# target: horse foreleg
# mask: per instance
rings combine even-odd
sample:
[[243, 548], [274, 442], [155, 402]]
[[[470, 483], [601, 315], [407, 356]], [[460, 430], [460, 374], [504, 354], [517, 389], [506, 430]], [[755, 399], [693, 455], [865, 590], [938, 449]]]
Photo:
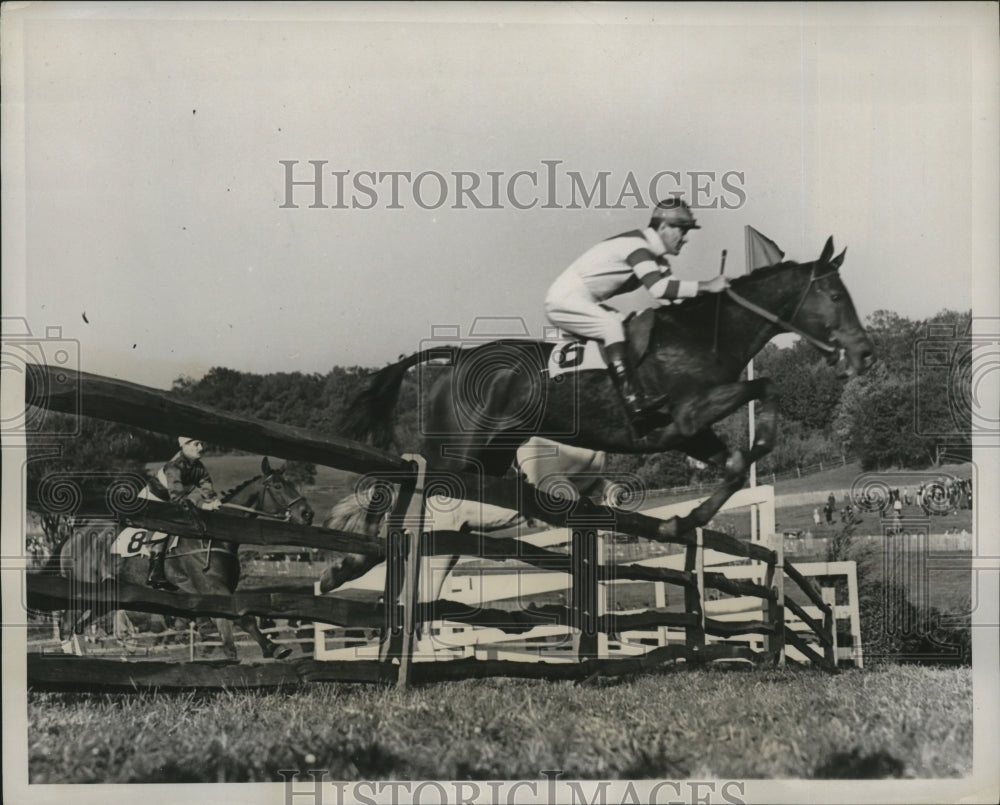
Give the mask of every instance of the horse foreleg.
[[756, 416], [756, 425], [754, 442], [747, 459], [751, 463], [755, 462], [772, 451], [776, 440], [777, 428], [779, 395], [773, 391], [773, 385], [769, 381], [762, 396], [760, 408]]
[[715, 433], [710, 426], [685, 439], [678, 445], [678, 449], [695, 459], [708, 464], [719, 469], [723, 469], [730, 455], [730, 451], [726, 444]]
[[232, 660], [237, 660], [237, 653], [234, 640], [233, 623], [231, 620], [219, 618], [214, 619], [217, 626], [222, 644], [223, 651], [227, 659]]
[[722, 384], [703, 391], [692, 394], [679, 400], [673, 412], [673, 417], [678, 430], [682, 436], [690, 438], [732, 413], [751, 400], [772, 397], [771, 382], [767, 377], [754, 380]]
[[236, 621], [238, 625], [257, 642], [261, 649], [265, 658], [272, 658], [280, 660], [285, 659], [292, 654], [290, 647], [277, 644], [261, 631], [256, 618], [250, 615], [244, 615]]
[[662, 523], [658, 530], [664, 538], [676, 537], [708, 524], [731, 496], [743, 486], [749, 466], [746, 462], [746, 452], [737, 449], [727, 462], [726, 478], [709, 497], [687, 515], [673, 518]]

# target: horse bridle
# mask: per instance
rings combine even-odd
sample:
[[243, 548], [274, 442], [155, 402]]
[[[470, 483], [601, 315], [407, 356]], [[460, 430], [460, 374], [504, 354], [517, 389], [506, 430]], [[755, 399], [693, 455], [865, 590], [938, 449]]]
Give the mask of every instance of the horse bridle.
[[825, 273], [821, 277], [816, 275], [816, 263], [812, 267], [809, 281], [806, 285], [804, 290], [789, 321], [784, 320], [774, 314], [739, 295], [730, 288], [726, 288], [725, 292], [735, 303], [786, 331], [797, 334], [813, 346], [832, 357], [838, 354], [840, 348], [834, 344], [822, 340], [806, 332], [793, 323], [799, 312], [814, 283], [833, 274], [839, 274], [837, 270]]
[[[261, 517], [286, 522], [291, 519], [291, 509], [297, 503], [305, 500], [305, 496], [301, 494], [285, 505], [283, 515], [273, 514], [260, 511], [256, 508], [243, 506], [238, 504], [222, 503], [223, 507], [246, 512]], [[207, 537], [207, 543], [202, 550], [183, 553], [174, 553], [170, 558], [179, 558], [183, 556], [204, 553], [206, 558], [204, 569], [208, 570], [211, 561], [210, 557], [213, 550], [230, 553], [213, 547], [213, 539]], [[273, 473], [264, 478], [262, 484], [264, 491], [268, 493], [278, 508], [282, 505], [270, 483]], [[199, 519], [198, 524], [204, 534], [204, 525]]]
[[[223, 507], [246, 512], [260, 517], [288, 522], [291, 518], [291, 510], [294, 505], [305, 500], [305, 496], [300, 494], [299, 496], [293, 499], [284, 505], [284, 509], [282, 514], [273, 514], [260, 511], [256, 508], [243, 506], [238, 504], [222, 503]], [[278, 509], [282, 507], [282, 501], [280, 501], [270, 483], [273, 474], [266, 476], [262, 484], [264, 492], [267, 493]]]

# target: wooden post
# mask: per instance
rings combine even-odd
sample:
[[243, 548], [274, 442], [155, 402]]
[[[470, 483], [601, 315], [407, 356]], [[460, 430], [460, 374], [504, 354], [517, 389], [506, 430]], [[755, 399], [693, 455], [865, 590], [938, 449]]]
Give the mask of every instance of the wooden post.
[[765, 602], [764, 613], [765, 620], [775, 625], [775, 634], [764, 635], [764, 649], [770, 656], [770, 662], [780, 667], [785, 666], [784, 605], [784, 540], [782, 536], [776, 534], [771, 536], [770, 542], [777, 555], [775, 565], [769, 565], [765, 575], [764, 584], [775, 593], [775, 600]]
[[851, 615], [850, 617], [852, 641], [852, 657], [856, 668], [863, 668], [863, 651], [860, 624], [859, 601], [856, 565], [854, 571], [847, 573], [848, 585], [848, 603]]
[[416, 474], [413, 491], [405, 514], [399, 527], [406, 536], [407, 542], [407, 554], [402, 595], [403, 615], [402, 648], [397, 686], [405, 689], [409, 684], [419, 604], [419, 581], [421, 550], [424, 527], [425, 505], [423, 494], [426, 461], [420, 455], [408, 455], [404, 457], [416, 464]]
[[[654, 604], [657, 609], [665, 609], [667, 604], [666, 582], [653, 582], [655, 599]], [[668, 644], [669, 627], [664, 625], [657, 627], [658, 642], [658, 646], [664, 646]]]
[[415, 462], [412, 474], [400, 479], [398, 496], [393, 509], [385, 523], [386, 555], [386, 572], [383, 599], [385, 615], [379, 654], [381, 662], [391, 662], [393, 658], [401, 657], [403, 637], [407, 621], [405, 600], [400, 600], [404, 590], [408, 566], [406, 562], [408, 547], [406, 531], [413, 518], [413, 511], [418, 505], [422, 513], [422, 496], [418, 491], [418, 483], [421, 479], [420, 464]]
[[700, 527], [696, 529], [696, 541], [694, 545], [687, 546], [685, 554], [685, 572], [695, 573], [696, 589], [685, 588], [685, 609], [688, 614], [696, 614], [698, 618], [698, 625], [685, 627], [687, 647], [697, 651], [705, 646], [704, 565], [703, 533]]
[[833, 587], [823, 587], [821, 591], [823, 601], [830, 609], [830, 614], [824, 616], [824, 629], [829, 635], [831, 639], [831, 644], [825, 647], [824, 656], [836, 668], [838, 660], [837, 639], [836, 596], [836, 589]]
[[577, 632], [577, 658], [581, 661], [597, 657], [598, 640], [597, 603], [598, 594], [596, 546], [597, 540], [596, 530], [583, 524], [576, 523], [571, 526], [571, 560], [572, 576], [571, 605], [573, 625]]
[[[604, 584], [598, 581], [596, 583], [596, 604], [595, 615], [598, 624], [603, 617], [608, 623], [615, 618], [615, 608], [610, 615], [607, 604], [608, 594], [615, 595], [615, 589], [613, 577], [609, 576]], [[606, 554], [608, 543], [599, 531], [595, 536], [595, 576], [601, 579], [602, 569], [606, 564]], [[601, 659], [607, 659], [609, 655], [608, 639], [610, 628], [608, 631], [600, 630], [597, 635], [597, 656]], [[616, 635], [620, 641], [620, 635]]]

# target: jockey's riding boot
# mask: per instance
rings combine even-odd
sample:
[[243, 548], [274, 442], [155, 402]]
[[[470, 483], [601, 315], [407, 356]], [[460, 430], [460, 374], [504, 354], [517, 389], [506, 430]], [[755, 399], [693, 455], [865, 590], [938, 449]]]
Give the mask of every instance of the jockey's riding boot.
[[628, 360], [625, 343], [619, 342], [605, 345], [605, 356], [612, 377], [623, 399], [625, 409], [631, 425], [637, 436], [641, 438], [657, 426], [657, 404], [651, 404]]
[[147, 577], [147, 584], [155, 589], [170, 591], [177, 591], [179, 588], [167, 579], [165, 572], [165, 544], [161, 547], [152, 547], [149, 562], [149, 569]]

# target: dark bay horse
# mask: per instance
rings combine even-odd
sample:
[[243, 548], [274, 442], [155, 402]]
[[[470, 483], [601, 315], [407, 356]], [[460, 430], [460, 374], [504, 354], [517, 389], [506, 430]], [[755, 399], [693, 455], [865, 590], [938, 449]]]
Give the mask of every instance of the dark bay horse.
[[[167, 552], [165, 566], [168, 578], [184, 592], [206, 594], [233, 594], [240, 579], [239, 545], [233, 542], [179, 537], [176, 546]], [[63, 546], [59, 556], [60, 573], [70, 579], [100, 584], [119, 580], [145, 587], [149, 556], [134, 551], [123, 554], [114, 551], [115, 543], [123, 544], [130, 540], [120, 539], [122, 532], [106, 531], [98, 535], [81, 531], [74, 532]], [[294, 485], [283, 477], [283, 469], [272, 469], [266, 457], [261, 462], [261, 475], [246, 481], [222, 496], [223, 508], [243, 517], [264, 516], [306, 525], [311, 524], [314, 512]], [[110, 602], [101, 602], [82, 612], [66, 611], [60, 623], [62, 640], [66, 641], [82, 632], [85, 626], [111, 609]], [[260, 631], [255, 616], [245, 615], [234, 621], [259, 644], [265, 657], [284, 659], [291, 653], [289, 647], [277, 645]], [[214, 619], [218, 626], [224, 652], [229, 659], [236, 659], [232, 620]], [[140, 536], [134, 543], [136, 550], [141, 542]]]
[[[654, 453], [674, 449], [725, 470], [724, 481], [708, 500], [669, 528], [680, 532], [705, 524], [746, 479], [750, 464], [771, 451], [776, 436], [777, 398], [768, 379], [739, 380], [745, 365], [777, 334], [793, 331], [808, 340], [833, 365], [844, 350], [852, 372], [863, 373], [874, 361], [872, 342], [860, 323], [840, 273], [844, 252], [835, 257], [832, 236], [816, 261], [808, 263], [782, 262], [733, 280], [729, 290], [654, 309], [644, 348], [636, 353], [637, 371], [646, 389], [667, 395], [670, 407], [661, 410], [658, 428], [640, 439], [632, 432], [617, 392], [604, 368], [550, 379], [546, 368], [553, 345], [529, 340], [496, 341], [466, 349], [447, 347], [425, 349], [379, 371], [348, 409], [341, 426], [341, 435], [388, 447], [393, 436], [393, 411], [407, 370], [444, 357], [450, 365], [421, 384], [429, 390], [420, 410], [421, 451], [430, 469], [503, 476], [519, 445], [534, 434], [585, 448], [625, 453]], [[761, 402], [755, 441], [749, 450], [730, 450], [712, 430], [712, 425], [755, 398]]]

